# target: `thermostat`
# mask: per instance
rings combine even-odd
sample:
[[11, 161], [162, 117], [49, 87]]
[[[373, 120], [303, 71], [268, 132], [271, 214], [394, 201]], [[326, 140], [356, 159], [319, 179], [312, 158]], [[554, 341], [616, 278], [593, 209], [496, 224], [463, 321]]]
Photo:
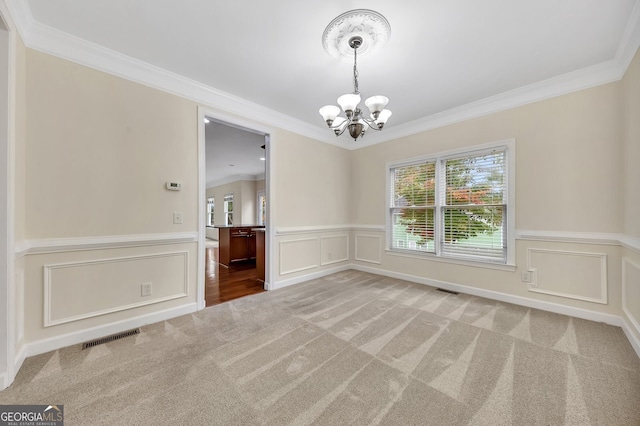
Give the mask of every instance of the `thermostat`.
[[166, 188], [169, 190], [179, 191], [181, 188], [181, 183], [175, 182], [167, 182], [166, 184]]

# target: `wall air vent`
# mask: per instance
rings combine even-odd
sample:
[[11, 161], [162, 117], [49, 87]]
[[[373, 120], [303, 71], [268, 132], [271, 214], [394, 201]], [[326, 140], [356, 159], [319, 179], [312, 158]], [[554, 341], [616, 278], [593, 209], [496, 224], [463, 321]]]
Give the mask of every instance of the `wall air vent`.
[[137, 328], [132, 330], [127, 331], [104, 337], [83, 343], [82, 346], [82, 350], [88, 349], [105, 343], [111, 342], [116, 340], [134, 335], [140, 334], [140, 330], [141, 329]]

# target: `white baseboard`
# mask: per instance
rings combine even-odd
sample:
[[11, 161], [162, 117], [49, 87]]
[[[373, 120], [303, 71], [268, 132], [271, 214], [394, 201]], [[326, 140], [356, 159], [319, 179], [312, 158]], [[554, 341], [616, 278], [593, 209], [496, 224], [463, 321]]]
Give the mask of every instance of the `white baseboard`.
[[430, 286], [459, 292], [518, 305], [594, 321], [601, 322], [620, 327], [622, 326], [622, 318], [613, 314], [609, 314], [542, 301], [507, 294], [499, 292], [472, 287], [400, 273], [385, 270], [361, 265], [351, 265], [351, 268], [357, 270], [409, 281]]
[[16, 354], [14, 363], [12, 376], [11, 373], [7, 372], [0, 374], [0, 391], [4, 390], [10, 386], [15, 378], [15, 376], [20, 369], [23, 363], [26, 358], [24, 351], [24, 345], [21, 345], [19, 349]]
[[307, 281], [319, 278], [339, 272], [345, 271], [350, 269], [354, 269], [352, 265], [344, 265], [339, 267], [327, 269], [320, 271], [281, 281], [277, 281], [270, 286], [269, 290], [274, 290], [297, 284]]
[[357, 264], [352, 264], [304, 275], [284, 281], [276, 282], [271, 290], [281, 288], [326, 276], [335, 273], [351, 269], [418, 283], [437, 288], [441, 288], [513, 304], [560, 314], [622, 327], [624, 322], [620, 316], [549, 302], [531, 299], [524, 297], [447, 282], [425, 278], [417, 276], [395, 272]]
[[31, 342], [25, 345], [24, 356], [28, 357], [44, 353], [98, 338], [111, 335], [134, 328], [192, 313], [197, 311], [197, 303], [190, 303], [185, 305], [157, 312], [107, 324], [62, 335]]
[[640, 334], [640, 330], [634, 330], [633, 326], [623, 318], [621, 318], [622, 324], [621, 328], [625, 334], [636, 353], [640, 358], [640, 338], [638, 337]]

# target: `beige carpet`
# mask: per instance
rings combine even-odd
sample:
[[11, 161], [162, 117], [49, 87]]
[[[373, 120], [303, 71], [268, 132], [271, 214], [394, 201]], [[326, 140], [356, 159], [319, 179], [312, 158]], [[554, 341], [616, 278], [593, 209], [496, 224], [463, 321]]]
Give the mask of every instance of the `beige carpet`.
[[27, 359], [14, 384], [0, 394], [0, 404], [64, 404], [65, 425], [287, 425], [361, 425], [640, 425], [640, 362], [620, 328], [465, 295], [452, 295], [421, 285], [349, 270], [300, 285], [243, 298], [190, 315], [144, 327], [141, 334], [82, 351], [78, 345]]

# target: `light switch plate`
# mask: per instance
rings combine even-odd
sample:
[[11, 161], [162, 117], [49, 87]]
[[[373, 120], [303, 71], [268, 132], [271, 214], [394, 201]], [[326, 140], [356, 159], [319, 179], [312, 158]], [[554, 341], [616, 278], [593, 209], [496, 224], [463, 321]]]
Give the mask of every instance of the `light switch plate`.
[[176, 224], [183, 224], [183, 216], [182, 212], [174, 212], [173, 215], [173, 223]]

